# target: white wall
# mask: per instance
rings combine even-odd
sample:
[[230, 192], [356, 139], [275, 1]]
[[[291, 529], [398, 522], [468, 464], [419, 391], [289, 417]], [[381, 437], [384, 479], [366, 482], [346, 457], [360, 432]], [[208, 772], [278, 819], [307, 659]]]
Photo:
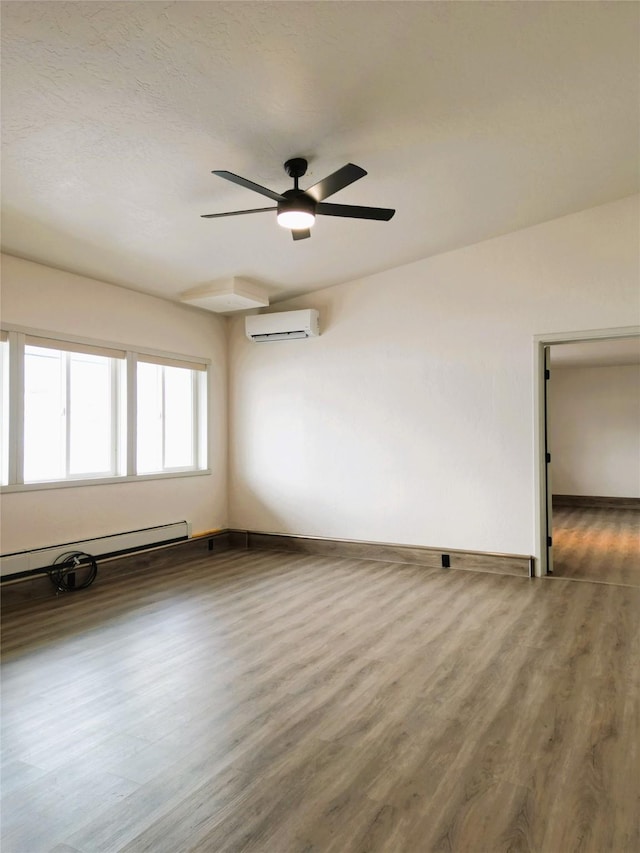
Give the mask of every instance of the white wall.
[[[535, 554], [533, 335], [635, 325], [640, 315], [638, 232], [638, 197], [633, 197], [274, 306], [275, 310], [311, 306], [320, 309], [322, 333], [318, 339], [260, 344], [244, 339], [242, 318], [232, 320], [230, 334], [230, 524], [237, 527], [311, 535], [523, 554]], [[386, 224], [370, 223], [373, 239], [384, 239]], [[322, 240], [320, 224], [311, 239]]]
[[553, 493], [558, 494], [627, 497], [640, 498], [640, 365], [552, 369], [549, 387], [549, 408], [548, 423], [552, 463]]
[[212, 474], [195, 477], [85, 486], [4, 494], [2, 499], [0, 552], [7, 553], [186, 519], [192, 523], [194, 533], [227, 526], [226, 387], [227, 373], [225, 320], [213, 314], [8, 256], [2, 255], [2, 321], [7, 323], [211, 359], [209, 397], [211, 432], [209, 459]]

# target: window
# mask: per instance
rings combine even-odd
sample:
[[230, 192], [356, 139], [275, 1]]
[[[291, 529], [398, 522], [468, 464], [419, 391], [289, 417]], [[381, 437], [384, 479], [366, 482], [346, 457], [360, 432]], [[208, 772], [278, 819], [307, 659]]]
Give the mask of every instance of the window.
[[49, 343], [38, 345], [27, 343], [24, 352], [24, 483], [56, 480], [103, 477], [123, 474], [123, 437], [118, 427], [118, 411], [124, 404], [124, 352], [114, 357], [86, 349], [79, 351], [62, 350]]
[[159, 361], [150, 357], [139, 357], [137, 365], [137, 469], [139, 474], [165, 471], [194, 469], [198, 461], [198, 400], [202, 395], [200, 371], [194, 364], [184, 368], [169, 361]]
[[0, 413], [2, 417], [0, 464], [1, 483], [10, 488], [43, 487], [68, 483], [193, 473], [206, 470], [206, 395], [207, 363], [51, 338], [4, 330], [0, 339]]

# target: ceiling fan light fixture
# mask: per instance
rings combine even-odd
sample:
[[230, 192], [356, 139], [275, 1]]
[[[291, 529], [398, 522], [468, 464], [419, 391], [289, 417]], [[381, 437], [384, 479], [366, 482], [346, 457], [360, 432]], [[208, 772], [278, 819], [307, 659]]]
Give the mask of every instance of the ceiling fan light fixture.
[[315, 222], [316, 202], [299, 189], [295, 189], [283, 192], [283, 198], [278, 202], [277, 211], [277, 223], [283, 227], [292, 230], [308, 230]]
[[310, 228], [315, 223], [315, 217], [313, 213], [305, 210], [294, 210], [293, 209], [280, 211], [277, 215], [278, 224], [285, 228], [293, 230], [301, 230]]

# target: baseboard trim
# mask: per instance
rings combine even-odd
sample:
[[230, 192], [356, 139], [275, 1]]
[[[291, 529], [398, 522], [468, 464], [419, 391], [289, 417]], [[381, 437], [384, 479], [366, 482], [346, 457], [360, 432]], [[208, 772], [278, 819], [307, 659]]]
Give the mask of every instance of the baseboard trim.
[[[236, 548], [280, 551], [372, 560], [419, 565], [432, 568], [443, 568], [443, 557], [448, 557], [448, 569], [526, 577], [533, 577], [534, 558], [528, 556], [493, 553], [324, 538], [233, 529], [219, 531], [129, 554], [98, 560], [98, 574], [96, 584], [108, 582], [109, 578], [130, 574], [140, 575], [149, 574], [158, 569], [179, 566], [180, 557], [200, 556], [204, 560], [216, 553]], [[55, 599], [58, 595], [47, 573], [26, 577], [4, 577], [1, 592], [1, 605], [8, 608], [38, 599]]]
[[636, 509], [640, 508], [640, 498], [626, 497], [596, 496], [568, 495], [554, 494], [552, 497], [552, 507], [573, 507], [614, 508], [619, 509], [623, 508], [632, 509]]
[[449, 568], [470, 571], [526, 577], [533, 577], [534, 561], [532, 556], [466, 551], [462, 550], [324, 538], [233, 529], [229, 532], [231, 546], [252, 549], [261, 549], [344, 557], [413, 564], [435, 568], [443, 568], [443, 557], [449, 557]]

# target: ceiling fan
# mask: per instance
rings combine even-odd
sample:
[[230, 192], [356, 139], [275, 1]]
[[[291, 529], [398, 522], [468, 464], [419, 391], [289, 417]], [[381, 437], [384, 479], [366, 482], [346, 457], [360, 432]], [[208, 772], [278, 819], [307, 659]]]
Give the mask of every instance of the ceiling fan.
[[324, 200], [367, 174], [365, 170], [358, 166], [350, 163], [344, 166], [306, 190], [299, 189], [298, 180], [306, 173], [308, 162], [303, 158], [293, 158], [285, 162], [284, 169], [294, 181], [294, 187], [281, 193], [276, 192], [230, 172], [214, 170], [212, 173], [234, 183], [252, 190], [277, 202], [276, 206], [214, 214], [202, 215], [202, 218], [214, 218], [277, 210], [277, 221], [283, 227], [290, 229], [294, 240], [300, 240], [310, 237], [310, 228], [314, 223], [316, 215], [324, 215], [386, 221], [390, 220], [395, 213], [395, 209], [325, 203]]

